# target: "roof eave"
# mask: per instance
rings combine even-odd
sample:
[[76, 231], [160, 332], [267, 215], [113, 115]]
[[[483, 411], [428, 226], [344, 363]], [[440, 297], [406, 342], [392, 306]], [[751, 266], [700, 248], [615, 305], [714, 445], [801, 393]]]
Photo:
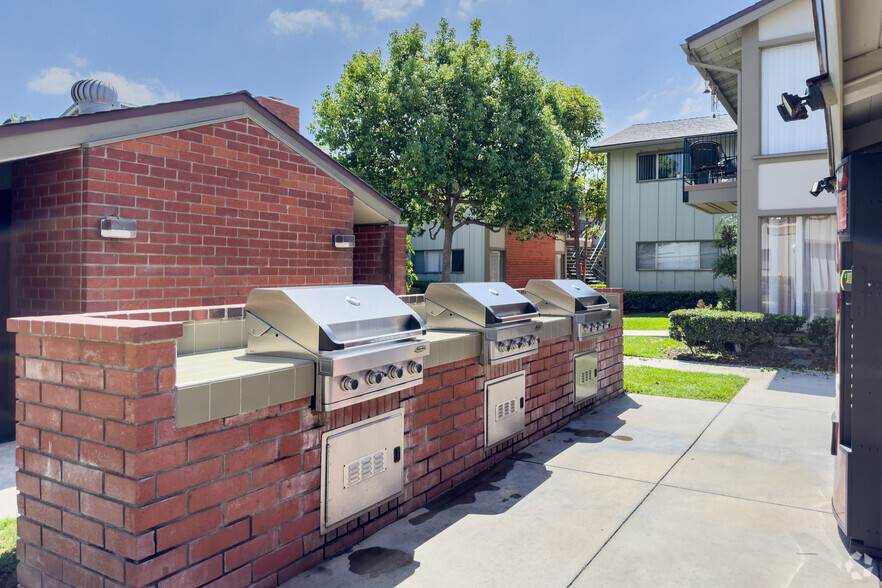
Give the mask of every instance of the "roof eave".
[[400, 221], [401, 211], [393, 203], [304, 137], [245, 91], [229, 94], [77, 116], [19, 123], [0, 126], [0, 163], [29, 158], [72, 149], [91, 144], [103, 144], [246, 117], [250, 118], [278, 137], [285, 139], [288, 145], [307, 158], [318, 168], [351, 191], [365, 206], [393, 224]]

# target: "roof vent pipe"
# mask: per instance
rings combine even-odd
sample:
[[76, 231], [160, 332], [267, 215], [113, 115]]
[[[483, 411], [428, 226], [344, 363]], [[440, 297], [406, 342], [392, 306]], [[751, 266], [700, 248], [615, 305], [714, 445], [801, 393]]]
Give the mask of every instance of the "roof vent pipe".
[[75, 82], [71, 89], [71, 96], [78, 108], [78, 114], [85, 114], [112, 110], [119, 106], [118, 97], [118, 93], [115, 87], [110, 83], [103, 81], [91, 79], [88, 79]]

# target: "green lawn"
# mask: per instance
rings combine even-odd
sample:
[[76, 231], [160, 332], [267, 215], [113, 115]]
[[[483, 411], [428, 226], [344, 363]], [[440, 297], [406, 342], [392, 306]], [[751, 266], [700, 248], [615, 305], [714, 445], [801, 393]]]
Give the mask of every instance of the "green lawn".
[[15, 517], [11, 517], [0, 520], [0, 573], [7, 573], [15, 570], [17, 563], [16, 547], [17, 539], [17, 526]]
[[624, 370], [624, 387], [626, 392], [631, 393], [724, 402], [730, 401], [741, 388], [748, 382], [747, 378], [735, 375], [697, 372], [687, 372], [642, 366], [633, 366], [625, 365]]
[[624, 344], [624, 356], [667, 359], [671, 358], [670, 350], [683, 351], [689, 349], [684, 343], [668, 338], [649, 336], [623, 336]]
[[623, 330], [661, 330], [668, 331], [670, 321], [666, 313], [636, 313], [623, 316]]

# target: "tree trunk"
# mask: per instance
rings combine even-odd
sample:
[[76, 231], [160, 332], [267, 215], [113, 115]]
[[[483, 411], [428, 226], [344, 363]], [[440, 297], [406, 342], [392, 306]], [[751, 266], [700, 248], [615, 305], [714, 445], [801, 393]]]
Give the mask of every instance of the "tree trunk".
[[444, 234], [442, 258], [442, 282], [450, 282], [450, 278], [452, 261], [452, 243], [454, 231], [452, 219], [444, 219]]
[[579, 212], [574, 210], [573, 215], [573, 232], [572, 230], [574, 249], [574, 268], [576, 277], [580, 277], [583, 273], [583, 268], [580, 268], [579, 260], [581, 259], [580, 241]]

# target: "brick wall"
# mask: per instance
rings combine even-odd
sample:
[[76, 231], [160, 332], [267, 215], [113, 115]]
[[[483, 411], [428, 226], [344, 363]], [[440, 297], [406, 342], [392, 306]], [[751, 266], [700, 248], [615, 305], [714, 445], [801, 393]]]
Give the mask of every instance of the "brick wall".
[[[19, 489], [19, 580], [24, 587], [64, 584], [87, 586], [199, 586], [223, 577], [223, 586], [274, 586], [350, 546], [550, 432], [622, 390], [622, 333], [620, 325], [600, 340], [573, 343], [566, 337], [542, 342], [538, 356], [485, 368], [475, 358], [427, 369], [421, 386], [328, 413], [313, 412], [306, 399], [182, 429], [174, 428], [175, 339], [183, 330], [179, 321], [207, 319], [224, 314], [224, 307], [130, 313], [9, 320], [9, 330], [17, 333], [17, 482]], [[401, 407], [405, 408], [404, 494], [326, 535], [319, 535], [320, 433]], [[526, 432], [487, 450], [483, 438], [483, 387], [485, 380], [521, 370], [526, 369]], [[600, 390], [596, 398], [576, 410], [572, 404], [573, 353], [598, 347]]]
[[[254, 286], [339, 284], [352, 282], [352, 250], [333, 248], [332, 234], [352, 234], [353, 196], [350, 192], [251, 121], [244, 119], [17, 162], [13, 167], [14, 229], [17, 241], [13, 250], [14, 290], [21, 293], [12, 315], [240, 303]], [[137, 219], [138, 236], [135, 240], [103, 239], [98, 236], [99, 219], [110, 214]]]
[[83, 214], [83, 164], [81, 150], [76, 150], [27, 160], [14, 164], [12, 209], [13, 235], [11, 246], [12, 267], [11, 316], [81, 312], [82, 308], [84, 237], [85, 232]]
[[353, 284], [384, 284], [397, 295], [406, 294], [405, 278], [407, 252], [406, 247], [406, 227], [389, 225], [361, 225], [353, 227], [356, 241], [353, 253]]
[[553, 279], [555, 275], [555, 241], [552, 237], [534, 238], [524, 242], [516, 239], [517, 233], [509, 233], [506, 235], [505, 274], [507, 283], [514, 288], [524, 288], [530, 279]]

